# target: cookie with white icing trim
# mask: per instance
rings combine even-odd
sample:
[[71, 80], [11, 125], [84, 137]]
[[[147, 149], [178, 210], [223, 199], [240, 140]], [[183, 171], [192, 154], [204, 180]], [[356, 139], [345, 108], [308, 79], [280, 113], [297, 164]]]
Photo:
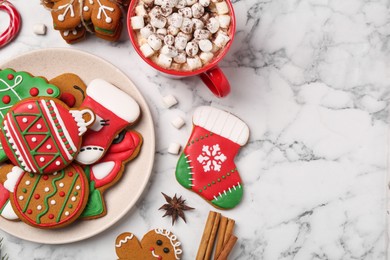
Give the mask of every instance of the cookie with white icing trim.
[[[0, 169], [0, 178], [3, 183], [4, 188], [10, 192], [9, 199], [11, 203], [14, 214], [25, 223], [34, 227], [43, 228], [58, 228], [66, 226], [72, 223], [79, 217], [86, 205], [89, 192], [89, 188], [88, 181], [81, 167], [76, 164], [72, 164], [67, 167], [51, 175], [43, 174], [35, 174], [27, 172], [16, 166], [9, 165]], [[5, 212], [4, 210], [0, 213], [4, 217]]]
[[116, 1], [104, 0], [94, 0], [94, 6], [92, 11], [91, 20], [94, 26], [94, 31], [95, 29], [96, 34], [106, 35], [110, 37], [114, 36], [116, 34], [121, 23], [122, 13], [119, 5], [114, 2]]
[[95, 116], [93, 112], [89, 109], [70, 109], [62, 102], [57, 99], [39, 97], [22, 100], [11, 108], [7, 113], [4, 118], [0, 135], [0, 140], [5, 153], [12, 163], [29, 172], [44, 174], [49, 174], [61, 170], [71, 163], [78, 153], [82, 140], [82, 135], [86, 132], [88, 127], [94, 122]]
[[133, 234], [129, 232], [123, 233], [118, 236], [116, 240], [115, 247], [116, 253], [119, 259], [146, 259], [155, 260], [156, 258], [160, 260], [177, 260], [181, 259], [183, 252], [181, 247], [181, 243], [174, 234], [167, 230], [163, 229], [157, 228], [146, 233], [140, 242]]

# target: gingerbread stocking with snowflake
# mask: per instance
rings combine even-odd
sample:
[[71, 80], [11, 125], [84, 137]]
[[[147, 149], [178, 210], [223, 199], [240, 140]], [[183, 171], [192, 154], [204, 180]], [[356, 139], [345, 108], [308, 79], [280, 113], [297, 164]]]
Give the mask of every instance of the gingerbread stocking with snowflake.
[[196, 109], [193, 116], [193, 128], [192, 133], [184, 150], [178, 162], [176, 170], [176, 178], [181, 185], [195, 192], [214, 205], [219, 208], [227, 209], [235, 207], [241, 201], [243, 193], [243, 189], [240, 176], [236, 166], [234, 160], [241, 146], [245, 145], [249, 137], [249, 128], [244, 122], [235, 116], [227, 112], [211, 107], [203, 106]]

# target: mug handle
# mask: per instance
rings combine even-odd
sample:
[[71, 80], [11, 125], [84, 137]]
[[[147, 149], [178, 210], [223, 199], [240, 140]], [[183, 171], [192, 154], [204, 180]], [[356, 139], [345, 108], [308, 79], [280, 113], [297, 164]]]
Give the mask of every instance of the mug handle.
[[204, 83], [212, 92], [215, 96], [219, 97], [223, 97], [227, 96], [230, 92], [230, 85], [226, 77], [222, 71], [218, 66], [216, 66], [200, 74], [200, 78]]

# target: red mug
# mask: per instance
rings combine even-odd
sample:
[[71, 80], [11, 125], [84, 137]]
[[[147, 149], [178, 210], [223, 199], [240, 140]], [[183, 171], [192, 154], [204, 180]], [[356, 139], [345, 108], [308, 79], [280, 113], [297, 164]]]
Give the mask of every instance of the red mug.
[[218, 97], [223, 97], [227, 96], [230, 92], [230, 85], [226, 77], [222, 71], [218, 66], [218, 63], [221, 61], [228, 51], [233, 41], [236, 28], [236, 21], [234, 11], [232, 4], [229, 0], [225, 0], [228, 6], [231, 20], [228, 32], [229, 38], [230, 36], [230, 41], [219, 51], [217, 56], [212, 59], [207, 65], [200, 68], [196, 70], [190, 71], [181, 71], [166, 69], [157, 65], [150, 59], [145, 57], [141, 51], [137, 39], [135, 32], [132, 28], [131, 22], [131, 17], [135, 15], [135, 8], [138, 4], [140, 0], [133, 0], [130, 2], [129, 9], [127, 18], [128, 32], [129, 36], [133, 46], [138, 54], [145, 62], [158, 71], [171, 76], [178, 77], [185, 77], [198, 75], [208, 88]]

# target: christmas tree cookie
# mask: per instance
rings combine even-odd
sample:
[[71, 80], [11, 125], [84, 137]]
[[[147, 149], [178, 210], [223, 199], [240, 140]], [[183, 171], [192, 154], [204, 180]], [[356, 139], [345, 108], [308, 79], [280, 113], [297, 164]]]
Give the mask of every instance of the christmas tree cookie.
[[182, 186], [195, 192], [208, 201], [217, 208], [228, 209], [235, 207], [241, 200], [243, 193], [243, 189], [239, 172], [235, 165], [234, 160], [241, 146], [247, 143], [249, 136], [249, 128], [244, 122], [235, 116], [227, 112], [208, 106], [203, 106], [196, 109], [193, 116], [193, 128], [192, 133], [184, 150], [179, 159], [176, 169], [176, 179]]

